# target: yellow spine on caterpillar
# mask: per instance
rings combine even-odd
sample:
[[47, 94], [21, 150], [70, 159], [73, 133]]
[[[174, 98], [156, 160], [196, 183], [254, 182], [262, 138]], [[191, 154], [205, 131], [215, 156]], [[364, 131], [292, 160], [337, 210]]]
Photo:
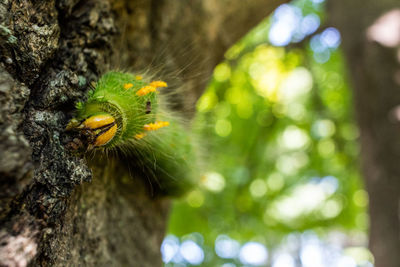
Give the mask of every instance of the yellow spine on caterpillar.
[[131, 83], [125, 83], [127, 84], [123, 84], [125, 85], [123, 86], [125, 90], [127, 90], [133, 87], [133, 84]]
[[150, 84], [150, 86], [157, 88], [162, 87], [167, 87], [167, 83], [163, 81], [152, 81]]
[[167, 121], [157, 121], [159, 122], [151, 123], [144, 125], [144, 130], [149, 131], [154, 131], [159, 129], [163, 127], [169, 126], [169, 122]]
[[156, 87], [154, 87], [149, 85], [144, 87], [143, 87], [136, 92], [136, 95], [141, 96], [147, 95], [148, 94], [152, 92], [157, 92]]
[[146, 133], [139, 133], [134, 136], [135, 138], [135, 139], [139, 140], [146, 136]]

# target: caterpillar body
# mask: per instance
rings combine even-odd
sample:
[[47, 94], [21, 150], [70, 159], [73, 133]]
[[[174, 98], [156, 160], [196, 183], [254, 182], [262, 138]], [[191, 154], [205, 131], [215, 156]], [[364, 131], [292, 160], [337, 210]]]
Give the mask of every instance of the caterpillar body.
[[98, 150], [107, 153], [112, 151], [127, 157], [134, 167], [153, 180], [162, 193], [170, 195], [179, 195], [183, 193], [194, 184], [193, 173], [196, 173], [193, 169], [194, 155], [191, 143], [191, 137], [175, 115], [169, 111], [163, 101], [163, 97], [158, 90], [164, 90], [167, 85], [164, 81], [149, 81], [140, 76], [128, 73], [116, 72], [108, 72], [102, 76], [95, 86], [90, 92], [87, 101], [77, 103], [75, 117], [69, 121], [66, 130], [73, 133], [73, 141], [69, 143], [69, 148], [79, 152]]

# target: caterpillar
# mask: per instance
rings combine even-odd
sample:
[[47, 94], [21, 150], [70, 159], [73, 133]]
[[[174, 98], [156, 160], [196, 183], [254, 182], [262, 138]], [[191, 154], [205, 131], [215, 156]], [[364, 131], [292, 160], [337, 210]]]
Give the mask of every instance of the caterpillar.
[[101, 77], [93, 89], [89, 91], [87, 100], [76, 104], [75, 116], [67, 124], [66, 130], [72, 134], [72, 141], [68, 143], [68, 148], [79, 153], [98, 151], [106, 154], [111, 151], [131, 158], [132, 165], [156, 182], [158, 188], [163, 194], [172, 195], [180, 195], [189, 189], [194, 183], [194, 156], [191, 137], [175, 114], [169, 110], [165, 104], [164, 94], [160, 94], [160, 90], [166, 90], [167, 83], [160, 80], [151, 81], [139, 75], [113, 71], [105, 74]]

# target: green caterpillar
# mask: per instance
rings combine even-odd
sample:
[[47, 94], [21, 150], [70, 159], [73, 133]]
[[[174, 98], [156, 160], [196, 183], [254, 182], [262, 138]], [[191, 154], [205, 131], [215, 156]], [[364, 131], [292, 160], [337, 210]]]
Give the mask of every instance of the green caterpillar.
[[66, 130], [73, 133], [74, 139], [67, 145], [70, 149], [80, 152], [99, 150], [103, 152], [115, 151], [130, 158], [136, 170], [143, 171], [145, 175], [155, 181], [162, 193], [170, 195], [179, 195], [183, 193], [194, 184], [194, 170], [192, 164], [195, 160], [191, 143], [191, 138], [180, 122], [166, 107], [163, 102], [163, 96], [158, 92], [168, 85], [162, 81], [148, 81], [139, 76], [127, 73], [115, 72], [109, 72], [101, 77], [94, 89], [90, 91], [87, 101], [77, 103], [75, 117], [69, 121]]

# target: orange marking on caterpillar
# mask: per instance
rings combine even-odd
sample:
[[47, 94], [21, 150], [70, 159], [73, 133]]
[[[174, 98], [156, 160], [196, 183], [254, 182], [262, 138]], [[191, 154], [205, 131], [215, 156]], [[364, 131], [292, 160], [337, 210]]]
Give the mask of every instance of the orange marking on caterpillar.
[[139, 133], [134, 136], [136, 140], [137, 138], [137, 140], [141, 139], [146, 136], [146, 133]]
[[150, 84], [150, 86], [152, 86], [156, 88], [163, 87], [167, 87], [167, 83], [163, 81], [152, 81]]
[[131, 88], [132, 86], [133, 88], [133, 84], [131, 83], [125, 83], [127, 84], [123, 84], [125, 85], [123, 86], [125, 90], [127, 90]]
[[143, 126], [144, 130], [148, 131], [152, 131], [157, 130], [163, 127], [169, 126], [170, 123], [167, 121], [158, 121], [160, 122], [150, 123]]
[[136, 95], [141, 96], [147, 95], [148, 94], [152, 92], [157, 92], [157, 91], [155, 87], [148, 85], [150, 86], [147, 86], [143, 87], [136, 92]]

